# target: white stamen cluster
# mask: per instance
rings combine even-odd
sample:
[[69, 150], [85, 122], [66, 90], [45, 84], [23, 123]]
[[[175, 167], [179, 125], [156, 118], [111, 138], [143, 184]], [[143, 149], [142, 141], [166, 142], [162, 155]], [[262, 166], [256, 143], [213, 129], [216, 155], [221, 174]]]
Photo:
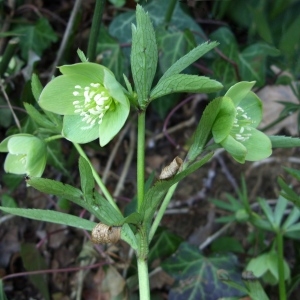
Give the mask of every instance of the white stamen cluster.
[[73, 111], [83, 117], [82, 120], [88, 124], [92, 126], [96, 123], [101, 124], [104, 116], [107, 111], [110, 107], [113, 100], [110, 98], [104, 88], [98, 83], [91, 83], [90, 86], [82, 87], [80, 85], [76, 85], [72, 95], [76, 97], [76, 99], [73, 103], [75, 110]]
[[251, 136], [251, 128], [250, 124], [252, 124], [252, 120], [251, 119], [247, 114], [241, 107], [237, 107], [236, 112], [236, 116], [234, 122], [233, 129], [232, 127], [231, 133], [236, 140], [239, 141], [243, 142], [248, 140]]

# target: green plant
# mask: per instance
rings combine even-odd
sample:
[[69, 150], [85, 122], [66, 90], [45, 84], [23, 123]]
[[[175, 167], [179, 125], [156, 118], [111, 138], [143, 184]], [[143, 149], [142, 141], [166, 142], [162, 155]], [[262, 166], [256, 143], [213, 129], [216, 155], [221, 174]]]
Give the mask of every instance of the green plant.
[[[261, 100], [251, 90], [255, 82], [244, 81], [233, 84], [223, 96], [214, 99], [207, 106], [197, 127], [190, 147], [184, 160], [175, 159], [154, 184], [145, 185], [145, 131], [146, 111], [152, 101], [161, 102], [164, 96], [179, 92], [200, 93], [213, 93], [222, 89], [222, 84], [206, 77], [181, 73], [202, 56], [217, 46], [217, 42], [204, 43], [198, 46], [182, 57], [177, 57], [174, 63], [165, 68], [158, 80], [156, 70], [158, 58], [157, 39], [149, 17], [140, 6], [137, 6], [136, 16], [137, 24], [132, 26], [132, 36], [131, 67], [134, 89], [126, 75], [124, 78], [126, 89], [116, 80], [117, 76], [104, 66], [90, 62], [79, 52], [81, 63], [61, 66], [60, 70], [62, 74], [51, 81], [43, 88], [37, 76], [32, 76], [31, 83], [32, 92], [36, 102], [23, 104], [31, 120], [20, 128], [20, 133], [11, 135], [0, 143], [0, 152], [9, 152], [5, 164], [5, 171], [26, 174], [27, 184], [42, 192], [54, 195], [71, 201], [84, 208], [101, 221], [101, 226], [92, 221], [61, 212], [7, 207], [1, 206], [1, 211], [34, 219], [62, 224], [92, 231], [92, 240], [99, 242], [117, 241], [119, 237], [128, 243], [136, 253], [139, 281], [140, 299], [146, 300], [150, 298], [148, 266], [149, 247], [176, 187], [178, 182], [201, 167], [213, 157], [215, 148], [223, 148], [237, 161], [241, 163], [263, 159], [271, 155], [272, 139], [256, 129], [261, 120], [262, 114]], [[129, 103], [137, 117], [138, 138], [137, 143], [137, 196], [130, 213], [123, 214], [79, 143], [87, 143], [99, 138], [100, 147], [106, 145], [123, 127], [129, 115]], [[45, 166], [45, 157], [51, 153], [51, 142], [64, 137], [71, 142], [80, 155], [79, 168], [81, 189], [53, 180], [40, 178]], [[283, 137], [277, 137], [276, 142], [279, 147], [285, 144], [287, 139]], [[289, 147], [299, 145], [299, 139], [293, 139]], [[223, 260], [213, 259], [217, 267]], [[100, 190], [100, 194], [95, 188], [95, 180]]]

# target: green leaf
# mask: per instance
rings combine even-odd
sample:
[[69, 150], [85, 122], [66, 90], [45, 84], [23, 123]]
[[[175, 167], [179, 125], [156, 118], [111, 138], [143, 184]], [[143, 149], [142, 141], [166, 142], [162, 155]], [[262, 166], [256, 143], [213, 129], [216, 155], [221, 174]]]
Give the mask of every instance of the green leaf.
[[222, 98], [216, 98], [207, 105], [205, 109], [198, 125], [194, 134], [193, 141], [186, 158], [187, 161], [193, 161], [198, 155], [202, 153], [203, 149], [206, 144], [211, 133], [211, 129], [213, 125], [221, 107], [222, 103]]
[[290, 227], [291, 226], [299, 219], [300, 215], [300, 210], [295, 205], [291, 212], [288, 216], [284, 223], [282, 225], [282, 229], [285, 231], [287, 231]]
[[296, 17], [289, 26], [284, 32], [279, 43], [279, 48], [290, 60], [294, 57], [295, 53], [295, 49], [299, 48], [300, 33], [298, 29], [300, 28], [300, 18]]
[[3, 286], [3, 282], [4, 281], [0, 280], [0, 299], [3, 300], [8, 300], [5, 294]]
[[81, 199], [84, 197], [83, 196], [82, 192], [78, 189], [73, 187], [73, 186], [49, 179], [40, 178], [34, 177], [30, 177], [27, 181], [28, 184], [38, 190], [45, 193], [54, 195], [62, 197], [72, 201], [72, 199]]
[[31, 85], [32, 93], [37, 103], [43, 88], [43, 87], [40, 81], [38, 76], [34, 73], [33, 72], [31, 79]]
[[136, 12], [137, 27], [132, 24], [132, 41], [131, 64], [132, 73], [136, 91], [137, 91], [139, 104], [144, 109], [148, 100], [149, 94], [152, 84], [153, 79], [156, 72], [158, 57], [158, 53], [154, 29], [149, 17], [140, 5], [137, 5]]
[[218, 270], [222, 269], [226, 270], [236, 283], [242, 283], [240, 277], [238, 270], [238, 265], [235, 256], [231, 255], [219, 255], [215, 257], [204, 257], [196, 247], [191, 246], [186, 243], [182, 243], [175, 255], [174, 255], [162, 263], [162, 268], [177, 281], [175, 283], [171, 288], [169, 295], [169, 299], [183, 299], [187, 300], [204, 299], [219, 299], [223, 297], [236, 296], [242, 296], [241, 292], [234, 289], [225, 284], [217, 278]]
[[135, 250], [139, 249], [138, 248], [137, 241], [136, 237], [133, 232], [129, 225], [126, 223], [124, 224], [123, 225], [121, 231], [121, 239], [125, 241]]
[[28, 103], [25, 102], [23, 103], [26, 110], [29, 115], [36, 123], [42, 127], [50, 130], [57, 133], [60, 133], [61, 129], [62, 128], [57, 128], [57, 126], [47, 119], [47, 117], [39, 112], [34, 106]]
[[62, 147], [61, 143], [57, 142], [57, 140], [53, 140], [53, 141], [47, 143], [47, 155], [48, 153], [47, 159], [47, 163], [53, 166], [62, 172], [62, 173], [68, 177], [72, 176], [71, 175], [70, 171], [66, 169], [67, 163], [67, 162], [62, 152], [61, 146]]
[[206, 93], [215, 92], [223, 88], [222, 84], [217, 81], [211, 79], [203, 76], [190, 75], [184, 74], [176, 74], [165, 78], [159, 82], [151, 92], [150, 97], [151, 101], [155, 99], [163, 96], [169, 94], [179, 92], [202, 93]]
[[[164, 74], [160, 79], [160, 81], [164, 80], [164, 79], [173, 75], [178, 74], [184, 70], [202, 56], [214, 48], [219, 45], [219, 43], [214, 41], [212, 42], [206, 42], [198, 46], [185, 55], [183, 56], [172, 65]], [[175, 53], [174, 49], [174, 45], [172, 49]]]
[[299, 181], [300, 181], [300, 170], [297, 170], [292, 168], [284, 167], [284, 170], [291, 175], [296, 179]]
[[121, 213], [114, 208], [110, 203], [97, 192], [95, 190], [93, 197], [89, 195], [85, 195], [86, 202], [93, 206], [94, 213], [99, 220], [103, 223], [110, 226], [120, 226], [124, 224], [124, 218]]
[[16, 25], [13, 30], [14, 33], [19, 34], [20, 41], [21, 53], [23, 59], [27, 60], [29, 51], [34, 51], [37, 55], [41, 56], [44, 50], [48, 48], [52, 43], [57, 41], [57, 37], [51, 26], [46, 18], [40, 18], [37, 23], [32, 25], [28, 24], [24, 24]]
[[300, 145], [300, 138], [296, 138], [284, 136], [269, 136], [269, 137], [271, 141], [273, 149], [274, 148], [288, 148], [299, 147]]
[[91, 231], [95, 227], [96, 223], [88, 220], [64, 213], [55, 211], [38, 209], [32, 209], [14, 208], [0, 207], [0, 210], [11, 214], [36, 220], [54, 223], [70, 226]]
[[[171, 32], [181, 32], [187, 29], [196, 34], [194, 36], [197, 44], [205, 43], [205, 34], [201, 28], [198, 24], [192, 17], [185, 13], [179, 4], [179, 2], [177, 2], [174, 9], [171, 21], [170, 20], [169, 26]], [[112, 22], [110, 22], [109, 29], [109, 33], [114, 37], [118, 39], [120, 43], [131, 43], [131, 35], [129, 34], [131, 30], [131, 24], [135, 22], [135, 11], [130, 11], [120, 14], [113, 18]], [[149, 14], [155, 26], [164, 25], [165, 19], [165, 15], [169, 5], [169, 1], [152, 1], [144, 6], [144, 10]], [[130, 53], [129, 48], [123, 46], [123, 51], [128, 59], [129, 61]]]
[[3, 194], [1, 197], [1, 202], [2, 206], [7, 207], [12, 207], [14, 208], [18, 207], [18, 206], [14, 198], [6, 194]]
[[258, 202], [264, 213], [271, 225], [275, 227], [275, 220], [273, 212], [271, 208], [267, 202], [263, 199], [259, 197], [258, 198]]
[[213, 154], [214, 153], [209, 153], [200, 160], [194, 163], [187, 168], [176, 175], [172, 179], [166, 180], [162, 180], [158, 181], [146, 192], [145, 197], [143, 204], [141, 208], [141, 214], [144, 214], [144, 223], [150, 223], [153, 217], [155, 212], [162, 200], [167, 191], [170, 187], [198, 169], [208, 161], [209, 161]]
[[242, 245], [236, 238], [232, 237], [224, 236], [225, 237], [220, 237], [211, 244], [211, 250], [215, 253], [225, 252], [230, 253], [228, 252], [244, 253], [245, 251]]
[[164, 229], [159, 229], [156, 233], [153, 240], [151, 241], [150, 250], [148, 255], [148, 259], [150, 266], [153, 261], [157, 259], [162, 260], [170, 256], [176, 251], [183, 240], [182, 238]]
[[81, 188], [82, 190], [85, 195], [92, 195], [94, 189], [94, 185], [95, 185], [94, 179], [90, 164], [88, 163], [86, 159], [81, 156], [80, 155], [79, 162], [79, 168], [81, 184]]
[[[22, 260], [22, 262], [26, 270], [30, 272], [35, 271], [47, 270], [47, 265], [44, 259], [41, 255], [37, 248], [34, 244], [27, 243], [23, 243], [21, 246], [21, 250], [20, 252]], [[48, 281], [45, 273], [44, 275], [38, 274], [40, 275], [33, 275], [29, 276], [30, 280], [37, 289], [38, 289], [45, 300], [50, 300], [50, 296], [48, 288]]]
[[142, 221], [142, 216], [137, 212], [133, 212], [124, 219], [124, 223], [133, 224], [140, 224]]
[[265, 82], [265, 76], [267, 65], [267, 59], [266, 61], [267, 56], [276, 56], [280, 55], [280, 51], [274, 47], [271, 46], [265, 43], [256, 43], [251, 45], [246, 48], [239, 54], [238, 58], [238, 64], [242, 80], [251, 81], [255, 79], [257, 86], [262, 86]]
[[274, 222], [277, 226], [277, 228], [280, 228], [283, 217], [285, 213], [286, 207], [287, 209], [288, 202], [284, 197], [280, 196], [279, 197], [276, 204], [274, 211]]

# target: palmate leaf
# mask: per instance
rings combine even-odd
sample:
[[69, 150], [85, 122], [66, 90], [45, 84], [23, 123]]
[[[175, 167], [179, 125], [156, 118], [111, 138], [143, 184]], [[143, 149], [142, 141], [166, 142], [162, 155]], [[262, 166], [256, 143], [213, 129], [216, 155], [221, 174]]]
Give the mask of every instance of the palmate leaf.
[[123, 216], [104, 198], [100, 194], [95, 191], [93, 193], [83, 194], [82, 191], [67, 184], [64, 184], [60, 182], [48, 179], [40, 178], [35, 178], [33, 177], [29, 179], [26, 182], [36, 189], [47, 194], [51, 194], [67, 199], [80, 206], [84, 208], [99, 219], [99, 220], [107, 225], [111, 225], [118, 226], [123, 224]]
[[169, 295], [169, 300], [179, 300], [183, 299], [187, 300], [202, 299], [217, 299], [230, 296], [242, 296], [241, 292], [228, 286], [217, 278], [218, 270], [223, 269], [227, 271], [231, 278], [233, 278], [237, 283], [241, 283], [240, 275], [238, 271], [236, 256], [230, 255], [220, 255], [216, 257], [204, 257], [196, 247], [192, 246], [187, 243], [182, 243], [175, 255], [174, 255], [162, 263], [162, 268], [177, 281], [175, 283], [171, 288]]
[[48, 210], [36, 209], [11, 208], [5, 207], [0, 207], [0, 209], [4, 212], [19, 216], [24, 217], [31, 219], [42, 221], [54, 223], [70, 226], [91, 231], [95, 227], [96, 223], [79, 217], [60, 212]]
[[148, 100], [149, 91], [150, 91], [153, 79], [156, 72], [158, 57], [158, 53], [154, 29], [149, 16], [143, 9], [140, 5], [137, 5], [136, 14], [137, 26], [132, 24], [132, 43], [131, 64], [132, 74], [136, 89], [140, 106], [144, 108]]

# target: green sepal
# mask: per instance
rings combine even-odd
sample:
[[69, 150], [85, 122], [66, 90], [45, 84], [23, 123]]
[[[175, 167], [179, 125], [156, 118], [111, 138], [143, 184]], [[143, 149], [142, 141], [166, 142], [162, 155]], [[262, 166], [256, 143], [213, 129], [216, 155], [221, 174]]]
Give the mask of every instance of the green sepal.
[[213, 125], [212, 128], [212, 132], [215, 142], [218, 143], [222, 142], [229, 134], [234, 123], [234, 121], [236, 113], [236, 109], [234, 104], [230, 97], [226, 97], [225, 96], [221, 98], [222, 100], [218, 115], [216, 116], [216, 120]]
[[242, 81], [235, 84], [231, 87], [228, 90], [224, 96], [231, 98], [235, 105], [236, 106], [238, 106], [241, 100], [246, 97], [246, 96], [251, 90], [255, 83], [255, 81], [250, 82]]

